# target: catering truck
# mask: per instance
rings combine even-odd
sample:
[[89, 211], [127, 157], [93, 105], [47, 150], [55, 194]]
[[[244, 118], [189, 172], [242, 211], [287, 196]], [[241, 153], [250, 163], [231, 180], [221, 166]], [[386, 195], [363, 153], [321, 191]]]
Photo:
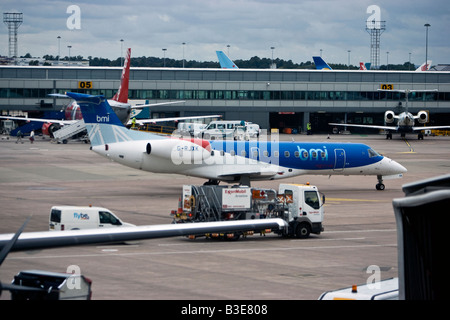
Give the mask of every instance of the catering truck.
[[[201, 185], [203, 186], [184, 185], [178, 209], [171, 212], [173, 216], [173, 223], [189, 223], [215, 221], [246, 220], [253, 219], [280, 218], [285, 221], [287, 227], [276, 230], [269, 230], [280, 235], [301, 238], [308, 238], [311, 233], [320, 234], [324, 229], [322, 224], [324, 216], [323, 205], [326, 197], [320, 195], [317, 187], [309, 184], [280, 184], [278, 190], [243, 186]], [[239, 238], [242, 234], [231, 233], [219, 235], [205, 235], [211, 237], [219, 236], [230, 238]], [[255, 230], [255, 232], [264, 233], [268, 230]]]

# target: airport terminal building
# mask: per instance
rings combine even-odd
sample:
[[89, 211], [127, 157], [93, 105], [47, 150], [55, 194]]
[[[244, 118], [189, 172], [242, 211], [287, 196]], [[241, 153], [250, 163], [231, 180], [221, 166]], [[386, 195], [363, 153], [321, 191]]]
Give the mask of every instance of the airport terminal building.
[[[264, 129], [276, 129], [298, 132], [306, 132], [306, 123], [311, 122], [313, 132], [327, 133], [332, 131], [328, 122], [343, 122], [361, 124], [383, 124], [385, 110], [392, 110], [398, 113], [404, 111], [399, 106], [405, 106], [405, 95], [394, 90], [438, 90], [434, 92], [417, 92], [409, 94], [408, 111], [415, 113], [424, 109], [430, 113], [430, 125], [450, 124], [450, 72], [443, 72], [331, 70], [241, 69], [235, 70], [215, 69], [161, 68], [130, 68], [129, 99], [147, 103], [174, 101], [186, 101], [178, 104], [151, 107], [151, 114], [153, 118], [221, 114], [225, 120], [245, 120], [257, 123]], [[0, 66], [0, 112], [4, 115], [20, 111], [38, 111], [59, 110], [68, 103], [67, 99], [53, 98], [47, 94], [71, 91], [93, 94], [102, 94], [111, 99], [120, 85], [121, 68], [103, 67], [5, 66]], [[394, 89], [389, 92], [377, 90], [382, 88]], [[357, 133], [366, 129], [351, 129]]]

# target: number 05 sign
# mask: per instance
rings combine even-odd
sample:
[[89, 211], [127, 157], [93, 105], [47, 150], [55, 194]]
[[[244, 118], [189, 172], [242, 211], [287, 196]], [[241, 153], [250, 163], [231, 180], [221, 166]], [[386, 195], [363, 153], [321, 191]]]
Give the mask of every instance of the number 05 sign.
[[78, 89], [92, 89], [93, 87], [92, 81], [79, 81], [78, 84]]

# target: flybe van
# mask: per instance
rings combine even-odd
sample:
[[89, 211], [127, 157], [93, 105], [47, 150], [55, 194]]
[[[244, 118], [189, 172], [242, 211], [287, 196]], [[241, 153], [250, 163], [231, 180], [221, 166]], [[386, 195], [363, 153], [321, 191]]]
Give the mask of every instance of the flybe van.
[[98, 228], [129, 227], [134, 225], [124, 222], [109, 210], [105, 208], [87, 206], [89, 207], [71, 206], [53, 206], [50, 213], [49, 226], [49, 231], [58, 230], [60, 231], [65, 230], [74, 230]]

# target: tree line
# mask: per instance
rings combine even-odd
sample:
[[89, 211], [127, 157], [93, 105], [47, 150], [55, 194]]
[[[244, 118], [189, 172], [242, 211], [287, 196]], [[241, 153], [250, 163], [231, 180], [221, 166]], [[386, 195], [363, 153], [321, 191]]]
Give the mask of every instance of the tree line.
[[[149, 57], [141, 56], [143, 57], [131, 57], [131, 67], [163, 67], [182, 68], [183, 66], [187, 68], [220, 68], [219, 62], [213, 61], [178, 60], [169, 58]], [[273, 63], [276, 65], [277, 69], [315, 69], [315, 65], [313, 61], [308, 61], [299, 63], [295, 63], [291, 60], [263, 58], [255, 56], [247, 60], [242, 59], [234, 60], [237, 66], [242, 69], [269, 69]], [[105, 58], [89, 56], [86, 60], [82, 55], [70, 57], [70, 61], [77, 61], [88, 60], [90, 66], [117, 67], [121, 66], [123, 61], [120, 57], [116, 59], [112, 60]], [[415, 70], [416, 68], [413, 63], [408, 62], [401, 64], [380, 65], [379, 70]], [[359, 66], [329, 63], [331, 68], [337, 70], [358, 70]], [[43, 58], [49, 61], [54, 60], [58, 60], [58, 56], [48, 55], [44, 55]], [[60, 60], [69, 61], [69, 56], [60, 57]], [[32, 57], [28, 52], [24, 57]]]

